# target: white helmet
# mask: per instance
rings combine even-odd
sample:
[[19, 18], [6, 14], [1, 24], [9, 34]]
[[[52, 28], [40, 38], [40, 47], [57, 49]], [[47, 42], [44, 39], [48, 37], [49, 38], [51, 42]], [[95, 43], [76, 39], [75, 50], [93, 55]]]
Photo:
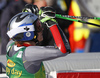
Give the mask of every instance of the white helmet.
[[37, 28], [36, 23], [36, 22], [38, 19], [38, 18], [35, 14], [28, 12], [22, 12], [17, 14], [13, 17], [12, 18], [9, 22], [8, 26], [8, 30], [7, 35], [11, 38], [16, 41], [29, 41], [35, 39], [36, 39], [37, 36], [36, 35], [37, 33], [35, 32], [39, 31], [35, 28]]

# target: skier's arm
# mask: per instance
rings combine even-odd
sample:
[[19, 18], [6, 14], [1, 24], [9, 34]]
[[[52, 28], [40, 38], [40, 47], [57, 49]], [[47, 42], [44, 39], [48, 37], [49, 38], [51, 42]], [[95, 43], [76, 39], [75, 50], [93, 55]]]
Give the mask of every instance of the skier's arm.
[[44, 47], [40, 46], [30, 46], [26, 48], [24, 53], [26, 54], [24, 54], [27, 61], [31, 61], [38, 62], [49, 60], [59, 57], [65, 56], [70, 53], [62, 53], [59, 49], [55, 49], [54, 46], [45, 46], [47, 47], [43, 46]]
[[50, 30], [52, 34], [56, 44], [59, 49], [62, 53], [70, 52], [71, 51], [70, 48], [69, 43], [63, 32], [58, 25], [58, 24], [54, 18], [55, 18], [55, 10], [51, 7], [42, 7], [40, 10], [39, 15], [40, 13], [40, 21], [45, 24], [47, 25], [47, 26]]
[[[60, 50], [62, 53], [70, 52], [71, 51], [70, 48], [68, 40], [67, 41], [66, 37], [59, 26], [58, 26], [56, 21], [55, 18], [55, 14], [56, 14], [55, 10], [51, 7], [42, 7], [41, 6], [40, 11], [37, 9], [39, 8], [35, 5], [28, 4], [28, 6], [27, 4], [23, 10], [25, 12], [31, 12], [37, 15], [39, 15], [40, 19], [41, 23], [42, 21], [42, 26], [44, 24], [48, 25], [47, 26], [50, 30], [52, 34], [54, 39], [57, 46]], [[38, 14], [38, 10], [39, 12]]]
[[[32, 46], [26, 48], [25, 52], [26, 60], [31, 61], [37, 61], [35, 62], [39, 61], [41, 62], [42, 61], [43, 61], [59, 57], [66, 55], [69, 53], [70, 53], [70, 47], [68, 41], [65, 36], [64, 34], [58, 25], [55, 19], [52, 18], [52, 15], [51, 17], [45, 16], [43, 17], [40, 13], [40, 19], [42, 23], [47, 25], [47, 26], [50, 30], [52, 34], [56, 44], [57, 48], [58, 49], [56, 49], [52, 47], [53, 48], [49, 47], [50, 48], [46, 47]], [[46, 9], [48, 9], [47, 7]], [[45, 20], [46, 19], [48, 20]]]

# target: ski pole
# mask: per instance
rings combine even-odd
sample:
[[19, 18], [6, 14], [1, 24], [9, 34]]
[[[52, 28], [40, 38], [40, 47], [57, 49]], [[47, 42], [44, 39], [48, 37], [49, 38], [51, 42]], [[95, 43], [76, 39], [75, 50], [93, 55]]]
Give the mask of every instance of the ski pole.
[[57, 16], [61, 16], [69, 18], [73, 18], [84, 19], [93, 19], [100, 20], [100, 17], [93, 17], [81, 16], [74, 16], [66, 15], [56, 14]]
[[[57, 14], [56, 13], [56, 18], [58, 18], [68, 20], [78, 22], [87, 24], [94, 25], [98, 27], [100, 27], [100, 25], [88, 22], [80, 20], [70, 18], [62, 16], [63, 15]], [[100, 19], [99, 17], [98, 19]], [[97, 19], [97, 18], [96, 17], [96, 19]]]

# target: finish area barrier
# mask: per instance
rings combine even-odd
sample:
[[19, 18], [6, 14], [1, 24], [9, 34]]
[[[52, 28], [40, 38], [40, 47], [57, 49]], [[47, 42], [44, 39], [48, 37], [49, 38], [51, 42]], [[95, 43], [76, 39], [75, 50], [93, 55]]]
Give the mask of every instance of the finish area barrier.
[[[42, 62], [44, 63], [45, 71], [46, 69], [46, 74], [47, 78], [100, 78], [100, 53], [73, 53], [69, 54], [67, 56], [58, 58], [53, 60], [46, 61]], [[0, 55], [0, 63], [2, 63], [5, 67], [6, 65], [6, 55]], [[2, 68], [2, 69], [1, 73], [0, 71], [0, 78], [7, 78], [5, 73], [5, 68]], [[5, 76], [3, 77], [1, 77], [1, 76]]]

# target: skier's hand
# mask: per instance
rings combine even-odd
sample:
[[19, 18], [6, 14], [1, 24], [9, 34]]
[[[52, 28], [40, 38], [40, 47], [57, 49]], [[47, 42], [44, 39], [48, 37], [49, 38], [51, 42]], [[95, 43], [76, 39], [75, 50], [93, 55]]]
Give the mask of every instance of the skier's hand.
[[35, 14], [38, 15], [39, 11], [38, 7], [36, 5], [30, 4], [26, 4], [22, 11], [23, 12], [30, 12]]
[[55, 18], [55, 14], [56, 14], [55, 10], [51, 7], [41, 7], [39, 13], [39, 18], [42, 24], [43, 23], [47, 25], [47, 27], [50, 27], [58, 23], [56, 22]]

